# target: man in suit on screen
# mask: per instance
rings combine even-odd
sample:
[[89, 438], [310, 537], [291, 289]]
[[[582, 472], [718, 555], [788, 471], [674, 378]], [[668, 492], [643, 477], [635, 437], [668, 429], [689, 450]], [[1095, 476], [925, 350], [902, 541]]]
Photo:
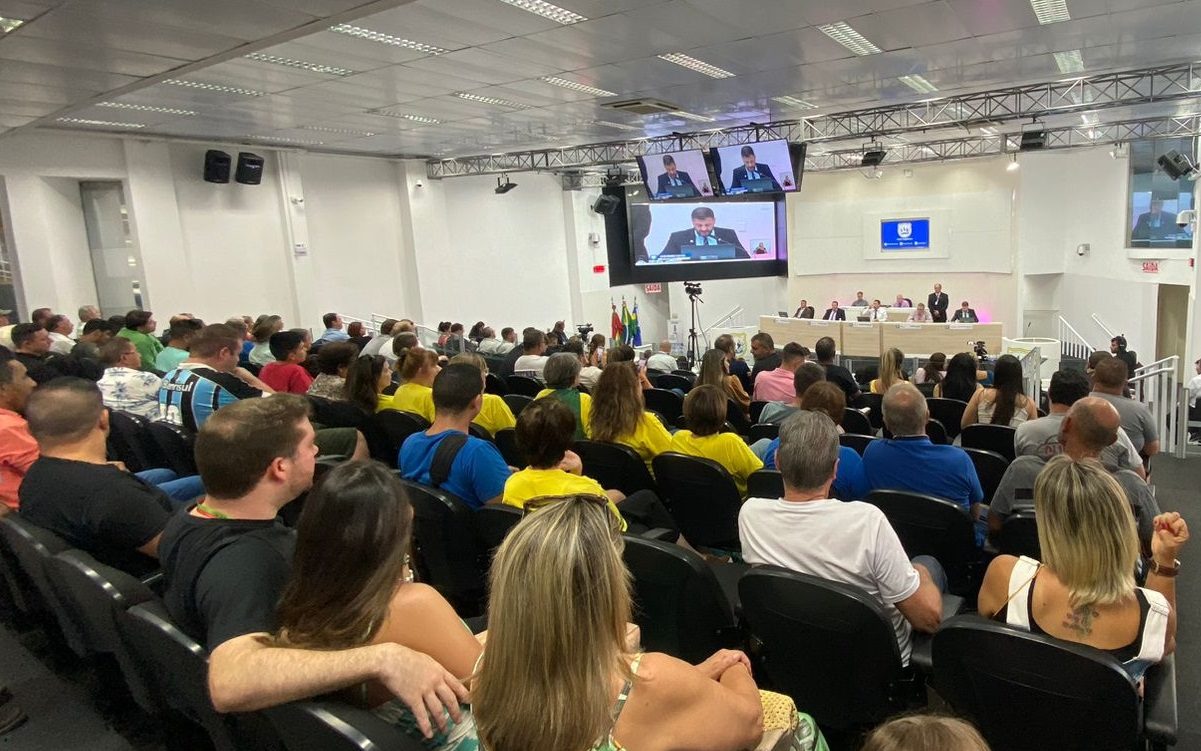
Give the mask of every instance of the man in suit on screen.
[[947, 320], [947, 311], [949, 304], [949, 298], [947, 294], [943, 292], [941, 284], [934, 284], [934, 291], [928, 296], [927, 305], [933, 322], [940, 323], [945, 323]]
[[670, 193], [670, 188], [688, 186], [691, 190], [690, 196], [699, 194], [689, 174], [678, 169], [673, 157], [669, 155], [663, 155], [663, 164], [666, 171], [658, 176], [657, 194]]
[[731, 184], [731, 189], [743, 188], [743, 181], [750, 180], [771, 179], [771, 191], [781, 191], [781, 188], [768, 165], [757, 163], [755, 152], [751, 146], [747, 145], [742, 147], [741, 152], [743, 166], [734, 169]]
[[736, 253], [735, 258], [744, 260], [750, 257], [734, 230], [715, 226], [716, 220], [713, 210], [705, 206], [700, 206], [691, 211], [692, 228], [675, 232], [670, 235], [662, 252], [663, 255], [682, 255], [686, 249], [697, 246], [725, 244], [734, 245]]

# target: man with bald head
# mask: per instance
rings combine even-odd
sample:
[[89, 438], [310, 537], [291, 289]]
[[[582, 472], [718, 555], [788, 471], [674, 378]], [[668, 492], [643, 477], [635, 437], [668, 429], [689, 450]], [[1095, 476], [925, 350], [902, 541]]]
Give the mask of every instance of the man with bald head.
[[[1121, 419], [1117, 410], [1106, 400], [1095, 396], [1089, 396], [1076, 401], [1068, 411], [1061, 425], [1059, 440], [1062, 452], [1076, 461], [1093, 460], [1104, 466], [1101, 460], [1102, 452], [1116, 441]], [[1016, 511], [1030, 511], [1034, 509], [1033, 491], [1037, 477], [1045, 465], [1045, 460], [1035, 456], [1019, 456], [1009, 465], [991, 502], [989, 513], [989, 531], [993, 536], [1000, 531], [1005, 519]], [[1135, 473], [1127, 469], [1108, 469], [1125, 491], [1138, 525], [1139, 538], [1145, 553], [1149, 552], [1153, 517], [1159, 513], [1158, 505], [1147, 484]]]
[[672, 343], [665, 339], [659, 343], [658, 351], [650, 356], [647, 363], [647, 369], [662, 373], [670, 373], [679, 367], [675, 357], [671, 355], [672, 349]]

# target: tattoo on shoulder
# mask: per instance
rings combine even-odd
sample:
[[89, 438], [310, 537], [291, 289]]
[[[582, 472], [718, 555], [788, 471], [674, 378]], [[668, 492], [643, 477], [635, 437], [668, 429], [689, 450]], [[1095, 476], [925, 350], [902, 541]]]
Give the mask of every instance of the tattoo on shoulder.
[[1091, 634], [1094, 619], [1099, 615], [1099, 611], [1087, 606], [1074, 609], [1067, 614], [1062, 625], [1067, 628], [1075, 632], [1079, 637], [1085, 637]]

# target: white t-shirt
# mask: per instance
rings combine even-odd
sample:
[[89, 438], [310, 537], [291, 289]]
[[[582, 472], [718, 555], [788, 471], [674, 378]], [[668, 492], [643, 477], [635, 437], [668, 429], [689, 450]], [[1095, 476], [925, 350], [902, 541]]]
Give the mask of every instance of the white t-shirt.
[[523, 355], [516, 360], [514, 367], [514, 373], [517, 375], [532, 377], [542, 380], [545, 366], [548, 359], [546, 356]]
[[750, 498], [742, 506], [739, 517], [740, 540], [745, 561], [751, 564], [771, 564], [813, 576], [856, 586], [880, 599], [892, 622], [901, 651], [902, 663], [908, 665], [911, 649], [911, 626], [894, 604], [914, 595], [920, 584], [920, 579], [883, 512], [871, 504], [833, 499], [799, 502], [776, 499]]
[[667, 353], [660, 352], [656, 352], [648, 358], [647, 369], [669, 373], [678, 368], [678, 363], [675, 357]]
[[1196, 375], [1190, 379], [1187, 385], [1188, 397], [1188, 402], [1189, 406], [1195, 406], [1199, 398], [1201, 398], [1201, 375]]

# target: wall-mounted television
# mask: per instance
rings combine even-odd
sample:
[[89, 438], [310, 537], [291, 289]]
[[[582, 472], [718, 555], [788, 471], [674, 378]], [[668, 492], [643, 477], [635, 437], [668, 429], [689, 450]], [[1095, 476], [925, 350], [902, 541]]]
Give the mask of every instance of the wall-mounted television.
[[905, 218], [903, 219], [886, 219], [881, 221], [881, 249], [885, 251], [895, 251], [926, 250], [930, 249], [930, 218]]
[[714, 195], [713, 185], [703, 151], [697, 150], [686, 150], [661, 154], [638, 156], [637, 161], [648, 196], [653, 200], [689, 199], [708, 198]]
[[805, 148], [803, 144], [790, 144], [784, 140], [773, 140], [711, 149], [713, 168], [726, 195], [738, 195], [748, 193], [768, 193], [791, 192], [798, 190], [803, 167]]

